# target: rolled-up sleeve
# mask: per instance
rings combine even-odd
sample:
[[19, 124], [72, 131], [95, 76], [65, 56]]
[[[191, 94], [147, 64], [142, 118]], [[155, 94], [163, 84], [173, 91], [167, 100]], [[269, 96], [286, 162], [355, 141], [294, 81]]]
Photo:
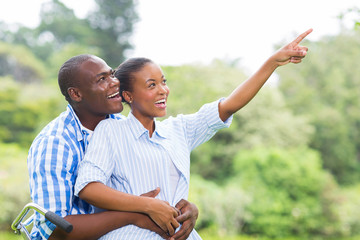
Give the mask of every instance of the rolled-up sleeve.
[[219, 103], [225, 98], [223, 98], [216, 101], [206, 104], [201, 107], [199, 111], [193, 114], [186, 115], [182, 115], [180, 118], [182, 119], [187, 140], [190, 150], [192, 150], [201, 144], [207, 141], [212, 137], [213, 137], [216, 132], [224, 128], [228, 128], [231, 124], [232, 120], [232, 116], [228, 118], [225, 122], [220, 119], [219, 114]]

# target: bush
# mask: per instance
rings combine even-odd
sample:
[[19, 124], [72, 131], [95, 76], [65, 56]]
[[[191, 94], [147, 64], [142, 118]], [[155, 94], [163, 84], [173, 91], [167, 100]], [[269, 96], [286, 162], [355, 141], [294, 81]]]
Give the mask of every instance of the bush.
[[230, 235], [238, 233], [238, 231], [242, 229], [244, 221], [249, 214], [245, 210], [246, 205], [251, 201], [243, 190], [237, 186], [230, 184], [224, 187], [220, 187], [216, 183], [203, 179], [197, 175], [191, 175], [190, 201], [196, 204], [199, 209], [199, 218], [196, 227], [197, 230], [211, 229], [221, 235]]
[[321, 168], [321, 162], [317, 152], [307, 149], [286, 150], [274, 149], [256, 149], [251, 151], [240, 151], [234, 161], [234, 170], [238, 175], [231, 180], [233, 184], [238, 183], [239, 187], [243, 188], [248, 195], [252, 196], [252, 200], [245, 210], [245, 212], [250, 212], [251, 216], [245, 219], [243, 232], [249, 234], [257, 234], [269, 237], [278, 238], [293, 236], [336, 236], [340, 234], [340, 219], [337, 213], [336, 208], [339, 199], [336, 197], [337, 185], [331, 176]]
[[0, 144], [0, 157], [1, 161], [0, 180], [0, 230], [10, 229], [10, 225], [15, 218], [20, 212], [24, 205], [30, 201], [29, 187], [27, 169], [26, 161], [27, 157], [27, 153], [16, 145], [10, 144]]

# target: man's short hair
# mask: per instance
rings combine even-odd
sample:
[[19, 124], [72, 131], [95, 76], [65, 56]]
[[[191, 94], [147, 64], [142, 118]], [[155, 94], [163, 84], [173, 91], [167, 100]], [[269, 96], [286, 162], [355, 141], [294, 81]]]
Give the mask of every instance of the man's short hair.
[[76, 78], [76, 76], [79, 70], [80, 65], [84, 62], [95, 56], [88, 54], [82, 54], [73, 57], [66, 61], [61, 67], [58, 73], [58, 82], [61, 92], [65, 97], [66, 101], [71, 102], [71, 99], [69, 95], [67, 90], [71, 87], [76, 87], [78, 82]]

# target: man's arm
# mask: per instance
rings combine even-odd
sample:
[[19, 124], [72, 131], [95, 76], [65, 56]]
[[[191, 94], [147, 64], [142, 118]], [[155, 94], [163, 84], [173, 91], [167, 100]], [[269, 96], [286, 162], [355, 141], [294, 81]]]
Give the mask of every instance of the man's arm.
[[[97, 239], [109, 232], [118, 228], [131, 224], [135, 225], [141, 228], [147, 229], [155, 232], [165, 239], [169, 236], [146, 215], [138, 213], [111, 211], [104, 212], [93, 214], [71, 215], [65, 217], [65, 219], [73, 225], [73, 230], [71, 233], [67, 233], [59, 228], [56, 228], [53, 233], [48, 240], [80, 240], [84, 239], [88, 240]], [[154, 197], [161, 191], [158, 188], [140, 196]]]
[[89, 214], [69, 215], [64, 218], [74, 226], [72, 233], [67, 233], [59, 228], [56, 228], [48, 240], [95, 240], [99, 238], [109, 232], [118, 228], [131, 224], [133, 224], [139, 227], [148, 229], [157, 233], [164, 239], [168, 237], [166, 233], [159, 228], [149, 217], [143, 214], [139, 213], [122, 212], [114, 211], [106, 211], [101, 213]]

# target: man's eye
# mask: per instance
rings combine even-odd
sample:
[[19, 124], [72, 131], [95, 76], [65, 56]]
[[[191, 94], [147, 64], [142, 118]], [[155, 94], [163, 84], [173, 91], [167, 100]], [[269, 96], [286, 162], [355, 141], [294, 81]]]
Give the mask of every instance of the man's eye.
[[166, 84], [167, 80], [166, 78], [165, 80], [164, 78], [163, 83]]

